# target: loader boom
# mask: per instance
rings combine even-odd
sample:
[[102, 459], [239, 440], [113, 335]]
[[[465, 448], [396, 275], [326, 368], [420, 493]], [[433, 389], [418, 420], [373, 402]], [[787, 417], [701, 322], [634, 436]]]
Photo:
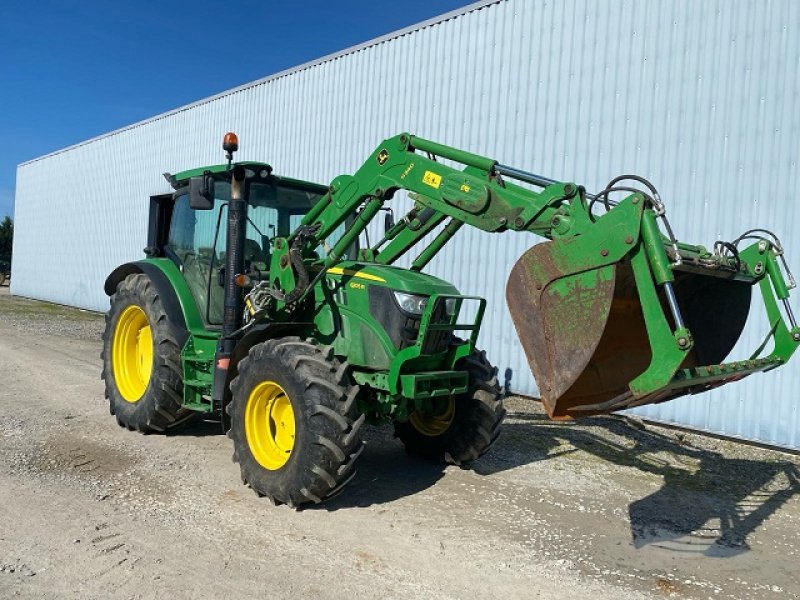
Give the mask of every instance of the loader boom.
[[[435, 218], [439, 223], [446, 218], [490, 232], [500, 232], [508, 230], [527, 231], [550, 238], [553, 227], [551, 221], [562, 205], [576, 198], [581, 209], [576, 212], [578, 221], [588, 223], [588, 213], [575, 184], [552, 182], [537, 193], [504, 180], [495, 161], [405, 134], [384, 141], [355, 174], [338, 176], [331, 184], [330, 191], [304, 219], [306, 225], [321, 224], [317, 239], [325, 239], [345, 218], [365, 204], [364, 210], [372, 214], [399, 189], [415, 193], [421, 207], [429, 209], [422, 218]], [[384, 251], [384, 258], [378, 262], [391, 263], [424, 236], [419, 230], [412, 234], [408, 233], [407, 221], [402, 221], [385, 242], [394, 239], [394, 243]], [[466, 167], [460, 171], [437, 160], [436, 156], [462, 163]], [[328, 258], [329, 265], [335, 263], [339, 256], [335, 251]], [[363, 218], [358, 230], [362, 232], [369, 220]], [[434, 227], [424, 227], [426, 233]], [[415, 151], [426, 152], [426, 157]]]
[[[513, 268], [506, 293], [509, 307], [548, 412], [558, 419], [612, 411], [710, 389], [757, 371], [769, 370], [786, 362], [800, 342], [800, 333], [788, 304], [788, 287], [777, 259], [782, 258], [780, 243], [765, 236], [744, 251], [725, 243], [712, 253], [701, 246], [678, 243], [669, 227], [659, 195], [647, 181], [644, 190], [624, 185], [619, 177], [598, 195], [590, 195], [579, 184], [559, 182], [500, 164], [496, 161], [404, 133], [385, 140], [353, 175], [342, 175], [332, 180], [328, 191], [304, 218], [300, 227], [273, 253], [271, 273], [279, 273], [280, 288], [296, 300], [303, 297], [328, 269], [338, 264], [347, 249], [399, 189], [410, 192], [417, 205], [370, 248], [361, 249], [360, 259], [366, 263], [392, 265], [446, 220], [438, 235], [411, 259], [411, 270], [422, 270], [464, 224], [492, 233], [511, 231], [533, 234], [551, 240], [530, 249]], [[761, 286], [775, 347], [769, 356], [720, 365], [738, 339], [746, 319], [752, 285]], [[352, 215], [352, 224], [322, 260], [313, 251]], [[610, 201], [609, 193], [623, 191], [629, 195], [618, 202]], [[669, 236], [661, 233], [656, 219], [663, 218]], [[605, 214], [593, 215], [593, 206], [605, 205]], [[776, 300], [784, 301], [788, 327]], [[297, 269], [316, 272], [312, 279]], [[708, 326], [708, 318], [718, 321], [715, 327]]]

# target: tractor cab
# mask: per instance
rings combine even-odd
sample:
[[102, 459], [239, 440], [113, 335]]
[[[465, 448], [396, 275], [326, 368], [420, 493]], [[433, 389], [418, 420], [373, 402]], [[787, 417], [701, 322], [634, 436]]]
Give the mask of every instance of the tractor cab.
[[271, 259], [273, 239], [289, 235], [326, 190], [326, 186], [273, 175], [271, 167], [266, 163], [243, 162], [205, 167], [166, 176], [175, 190], [174, 194], [151, 198], [151, 232], [156, 239], [147, 249], [172, 260], [182, 272], [206, 325], [214, 329], [223, 324], [224, 302], [225, 258], [227, 250], [227, 227], [228, 209], [231, 198], [231, 179], [233, 168], [241, 168], [244, 172], [244, 196], [247, 207], [243, 254], [245, 271], [256, 279], [267, 279]]

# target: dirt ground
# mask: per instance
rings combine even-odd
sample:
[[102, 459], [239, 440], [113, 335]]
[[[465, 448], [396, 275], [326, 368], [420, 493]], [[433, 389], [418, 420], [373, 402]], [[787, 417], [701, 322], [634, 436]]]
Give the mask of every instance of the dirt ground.
[[3, 286], [0, 297], [0, 598], [171, 598], [544, 598], [548, 599], [721, 598], [773, 599], [799, 597], [800, 457], [643, 424], [622, 417], [592, 419], [572, 426], [548, 422], [534, 401], [510, 397], [505, 428], [494, 450], [467, 469], [434, 465], [407, 456], [388, 428], [371, 429], [357, 476], [342, 494], [325, 505], [297, 512], [259, 499], [240, 483], [238, 469], [231, 461], [231, 445], [216, 423], [200, 421], [170, 435], [141, 435], [120, 429], [108, 412], [99, 375], [102, 316], [10, 297]]

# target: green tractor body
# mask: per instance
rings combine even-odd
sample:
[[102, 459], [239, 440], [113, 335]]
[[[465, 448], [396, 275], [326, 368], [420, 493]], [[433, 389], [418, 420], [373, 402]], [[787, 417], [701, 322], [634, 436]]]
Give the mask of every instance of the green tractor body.
[[[353, 379], [373, 392], [360, 405], [362, 411], [374, 416], [406, 419], [410, 411], [430, 405], [432, 399], [466, 392], [468, 385], [466, 373], [455, 369], [456, 362], [473, 353], [485, 300], [461, 295], [453, 285], [429, 274], [397, 267], [343, 259], [318, 281], [300, 309], [292, 312], [290, 322], [272, 320], [263, 314], [264, 325], [255, 325], [237, 342], [236, 361], [254, 344], [289, 332], [332, 349], [335, 355], [347, 357]], [[181, 313], [176, 321], [186, 324], [182, 353], [183, 405], [205, 413], [221, 409], [232, 377], [228, 374], [217, 405], [213, 402], [215, 376], [214, 359], [223, 328], [226, 225], [225, 211], [230, 200], [230, 187], [223, 182], [215, 186], [214, 208], [206, 211], [189, 208], [189, 180], [199, 173], [227, 173], [222, 165], [180, 173], [171, 178], [178, 190], [174, 196], [154, 197], [149, 258], [119, 267], [109, 278], [105, 287], [111, 293], [125, 276], [138, 269], [165, 281], [164, 296], [173, 290]], [[270, 244], [274, 237], [289, 236], [291, 226], [301, 220], [326, 188], [297, 180], [280, 179], [269, 174], [269, 182], [254, 182], [249, 191], [244, 269], [266, 280], [270, 270]], [[463, 302], [477, 303], [477, 314], [468, 324], [456, 322]], [[258, 162], [239, 165], [251, 172], [269, 167]], [[451, 333], [458, 330], [467, 330], [466, 341], [456, 339]], [[156, 217], [166, 213], [170, 219]]]
[[[339, 176], [328, 186], [277, 176], [266, 163], [232, 163], [237, 141], [228, 135], [224, 144], [230, 162], [167, 176], [175, 192], [151, 198], [147, 259], [119, 266], [105, 281], [111, 304], [105, 336], [104, 377], [111, 410], [121, 425], [144, 432], [163, 431], [200, 412], [218, 415], [233, 441], [244, 480], [259, 493], [294, 506], [326, 499], [351, 479], [360, 450], [362, 423], [390, 421], [409, 452], [459, 464], [479, 458], [496, 440], [504, 414], [495, 370], [475, 347], [486, 303], [421, 270], [465, 224], [494, 233], [516, 232], [548, 238], [522, 255], [510, 275], [506, 294], [510, 310], [549, 415], [557, 420], [599, 414], [707, 390], [786, 363], [800, 342], [800, 333], [789, 305], [782, 246], [770, 233], [758, 230], [709, 250], [675, 241], [656, 190], [643, 179], [644, 191], [613, 181], [599, 194], [512, 168], [480, 156], [404, 134], [384, 141], [355, 174]], [[764, 344], [746, 360], [723, 363], [746, 324], [753, 286], [761, 290], [770, 325]], [[359, 247], [359, 237], [399, 189], [411, 192], [415, 207], [398, 222], [387, 219], [384, 237], [369, 247]], [[392, 264], [417, 246], [422, 248], [406, 269]], [[437, 157], [465, 165], [461, 172], [443, 163]], [[737, 245], [747, 238], [756, 242], [740, 251]], [[620, 192], [628, 196], [613, 202], [608, 195]], [[770, 339], [774, 349], [761, 356]]]

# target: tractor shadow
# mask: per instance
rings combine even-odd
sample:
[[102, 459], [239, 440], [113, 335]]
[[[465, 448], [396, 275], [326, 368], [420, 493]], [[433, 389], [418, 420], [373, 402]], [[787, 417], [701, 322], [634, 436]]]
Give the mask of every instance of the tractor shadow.
[[444, 476], [446, 465], [433, 463], [407, 454], [401, 442], [394, 438], [392, 426], [372, 426], [363, 429], [366, 446], [358, 461], [356, 475], [339, 494], [320, 505], [309, 507], [305, 510], [319, 510], [334, 511], [345, 508], [362, 508], [389, 503], [396, 500], [413, 495], [431, 487]]
[[224, 436], [220, 421], [211, 418], [207, 418], [203, 415], [196, 415], [173, 429], [170, 429], [164, 434], [168, 437], [195, 437]]
[[[590, 469], [599, 469], [631, 482], [624, 491], [636, 493], [653, 479], [643, 480], [627, 469], [622, 470], [615, 467], [628, 467], [660, 477], [663, 482], [658, 490], [629, 504], [628, 513], [633, 546], [638, 549], [649, 544], [670, 550], [699, 553], [712, 557], [734, 556], [749, 550], [748, 537], [765, 521], [800, 491], [800, 461], [784, 454], [746, 445], [734, 445], [736, 456], [726, 456], [721, 452], [691, 445], [695, 435], [661, 428], [655, 429], [623, 416], [593, 417], [577, 423], [555, 423], [539, 412], [518, 413], [509, 416], [502, 435], [492, 451], [474, 464], [474, 471], [484, 476], [537, 461], [560, 460], [577, 473]], [[703, 437], [703, 445], [712, 447], [729, 443]]]
[[[492, 450], [467, 468], [482, 477], [531, 464], [557, 461], [559, 470], [567, 469], [576, 476], [598, 477], [605, 474], [620, 482], [622, 495], [643, 496], [629, 503], [628, 514], [632, 543], [637, 549], [649, 546], [702, 554], [711, 557], [729, 557], [749, 551], [748, 537], [800, 491], [800, 458], [751, 446], [726, 442], [669, 429], [646, 426], [624, 416], [593, 417], [577, 422], [552, 422], [539, 407], [527, 408], [511, 411]], [[401, 442], [394, 438], [391, 425], [364, 428], [366, 447], [359, 460], [355, 477], [337, 496], [305, 510], [334, 511], [345, 508], [363, 508], [390, 503], [426, 490], [444, 477], [446, 466], [407, 455]], [[222, 436], [219, 422], [196, 419], [166, 435], [197, 437]], [[642, 472], [660, 478], [660, 487], [650, 494], [654, 478], [641, 476]], [[724, 446], [724, 453], [715, 449]]]

